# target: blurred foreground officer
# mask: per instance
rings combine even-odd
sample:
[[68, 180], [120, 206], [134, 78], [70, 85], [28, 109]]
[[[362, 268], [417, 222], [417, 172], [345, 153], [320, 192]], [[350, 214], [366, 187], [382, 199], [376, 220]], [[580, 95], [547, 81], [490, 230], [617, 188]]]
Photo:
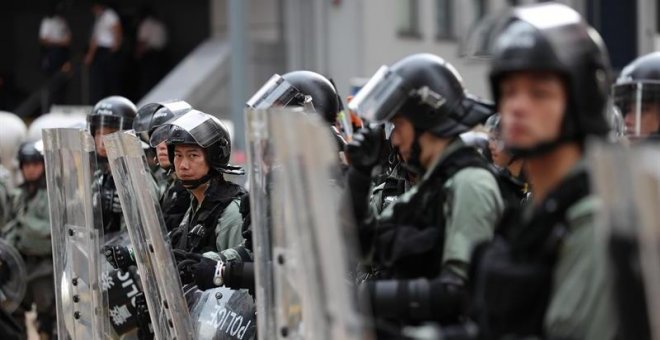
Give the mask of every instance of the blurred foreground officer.
[[613, 87], [614, 103], [624, 116], [626, 136], [632, 140], [639, 139], [660, 139], [660, 52], [655, 52], [638, 58], [624, 68]]
[[37, 330], [42, 338], [49, 339], [52, 335], [55, 318], [55, 302], [50, 223], [44, 164], [42, 141], [25, 143], [19, 148], [18, 157], [20, 169], [25, 182], [14, 192], [13, 203], [13, 218], [5, 228], [7, 240], [15, 246], [23, 256], [26, 263], [29, 280], [25, 300], [14, 314], [22, 325], [25, 321], [25, 311], [32, 311], [32, 304], [36, 304], [37, 318]]
[[534, 198], [517, 225], [510, 227], [504, 238], [499, 238], [475, 252], [473, 264], [474, 307], [479, 311], [476, 315], [482, 337], [489, 339], [508, 338], [589, 339], [611, 339], [615, 337], [617, 328], [607, 270], [607, 255], [593, 219], [599, 207], [598, 199], [590, 194], [589, 175], [582, 155], [586, 137], [604, 137], [610, 132], [605, 113], [609, 87], [609, 61], [605, 47], [598, 34], [571, 8], [556, 3], [516, 8], [495, 22], [496, 26], [483, 31], [494, 34], [492, 43], [491, 88], [501, 114], [503, 138], [507, 149], [512, 155], [524, 159]]
[[363, 246], [369, 244], [364, 238], [371, 238], [375, 264], [382, 269], [377, 281], [370, 281], [363, 287], [370, 298], [375, 316], [380, 320], [393, 319], [398, 324], [411, 324], [425, 320], [444, 322], [456, 321], [464, 312], [461, 304], [451, 304], [444, 299], [461, 299], [466, 291], [471, 250], [477, 244], [491, 239], [504, 207], [496, 178], [488, 169], [487, 161], [475, 148], [465, 145], [459, 135], [469, 130], [492, 114], [492, 107], [468, 95], [456, 70], [443, 59], [431, 54], [417, 54], [405, 58], [390, 67], [383, 66], [349, 104], [350, 108], [362, 116], [366, 121], [393, 125], [390, 142], [401, 156], [408, 170], [418, 178], [414, 186], [391, 204], [374, 220], [365, 215], [371, 173], [378, 160], [383, 140], [378, 129], [366, 130], [356, 134], [347, 148], [347, 155], [351, 165], [348, 176], [358, 222], [363, 222], [361, 237]]

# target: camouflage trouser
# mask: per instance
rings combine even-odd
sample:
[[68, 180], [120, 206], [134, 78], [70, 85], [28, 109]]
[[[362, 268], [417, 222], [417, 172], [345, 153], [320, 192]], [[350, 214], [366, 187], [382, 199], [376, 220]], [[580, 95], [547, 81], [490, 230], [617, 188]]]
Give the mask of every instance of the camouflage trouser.
[[56, 316], [54, 282], [54, 278], [52, 270], [52, 259], [49, 257], [39, 257], [25, 256], [28, 278], [28, 282], [25, 297], [20, 307], [13, 314], [21, 325], [25, 325], [25, 313], [32, 310], [32, 304], [36, 305], [37, 319], [37, 331], [40, 333], [53, 334], [53, 328], [55, 324]]

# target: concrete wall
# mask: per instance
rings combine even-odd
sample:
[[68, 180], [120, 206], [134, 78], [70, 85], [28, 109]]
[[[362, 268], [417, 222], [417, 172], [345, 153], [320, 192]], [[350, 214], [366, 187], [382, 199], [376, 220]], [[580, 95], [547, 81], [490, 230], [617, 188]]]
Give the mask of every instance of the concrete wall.
[[[427, 52], [441, 56], [455, 66], [461, 74], [469, 91], [480, 96], [491, 97], [487, 82], [487, 63], [463, 59], [459, 54], [461, 40], [465, 38], [476, 19], [475, 1], [454, 0], [452, 14], [455, 35], [453, 39], [436, 38], [436, 27], [437, 5], [435, 0], [419, 0], [419, 37], [402, 36], [398, 32], [398, 25], [400, 5], [399, 0], [344, 0], [335, 2], [323, 0], [286, 0], [285, 13], [287, 52], [287, 69], [310, 69], [331, 76], [335, 81], [341, 94], [346, 95], [350, 88], [350, 80], [355, 77], [370, 77], [382, 64], [390, 64], [405, 56], [415, 53]], [[637, 0], [641, 5], [639, 24], [643, 29], [639, 35], [640, 43], [640, 53], [645, 53], [655, 48], [653, 30], [657, 21], [655, 4], [645, 0]], [[586, 15], [587, 9], [595, 2], [606, 2], [619, 0], [558, 0]], [[488, 0], [487, 13], [495, 13], [510, 6], [510, 0]], [[539, 2], [536, 0], [519, 0], [520, 5]], [[317, 18], [322, 12], [323, 21]], [[315, 21], [310, 23], [310, 17]]]

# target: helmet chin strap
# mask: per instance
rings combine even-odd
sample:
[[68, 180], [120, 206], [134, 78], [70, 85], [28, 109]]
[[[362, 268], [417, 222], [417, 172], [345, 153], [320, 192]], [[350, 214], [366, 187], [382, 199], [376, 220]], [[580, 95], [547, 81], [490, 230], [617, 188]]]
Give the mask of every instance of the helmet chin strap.
[[575, 141], [574, 139], [563, 137], [564, 138], [559, 138], [552, 141], [539, 143], [532, 147], [524, 148], [507, 146], [506, 151], [512, 156], [512, 160], [515, 159], [525, 159], [534, 158], [538, 157], [543, 156], [553, 151], [558, 147], [563, 144], [570, 142]]
[[192, 180], [180, 180], [185, 189], [191, 190], [195, 189], [201, 185], [207, 182], [214, 177], [211, 173], [211, 171], [210, 170], [207, 174], [198, 179]]
[[419, 137], [422, 132], [415, 127], [414, 132], [413, 141], [411, 146], [411, 150], [410, 157], [408, 161], [402, 162], [404, 168], [417, 176], [421, 176], [424, 172], [424, 168], [421, 163], [420, 159], [421, 155], [421, 146], [419, 143]]

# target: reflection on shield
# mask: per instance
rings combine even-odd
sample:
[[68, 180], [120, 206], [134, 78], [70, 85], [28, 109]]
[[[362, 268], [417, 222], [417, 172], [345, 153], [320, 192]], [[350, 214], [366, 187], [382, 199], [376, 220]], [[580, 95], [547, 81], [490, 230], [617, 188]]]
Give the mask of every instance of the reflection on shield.
[[147, 303], [154, 332], [157, 339], [187, 339], [193, 337], [193, 328], [186, 303], [182, 293], [181, 284], [172, 253], [165, 237], [164, 221], [156, 193], [151, 185], [152, 179], [139, 138], [123, 131], [104, 136], [104, 141], [108, 154], [109, 164], [114, 178], [138, 267], [140, 279]]
[[347, 236], [351, 228], [342, 221], [349, 213], [340, 211], [340, 190], [333, 180], [339, 171], [338, 154], [328, 126], [323, 124], [317, 116], [305, 114], [301, 109], [277, 108], [268, 110], [246, 109], [252, 224], [256, 279], [258, 335], [264, 339], [300, 338], [305, 339], [362, 339], [366, 334], [352, 293], [354, 288], [349, 283], [348, 257], [354, 240]]
[[59, 339], [99, 339], [106, 338], [110, 331], [107, 314], [107, 301], [102, 291], [101, 272], [101, 257], [100, 243], [103, 237], [98, 189], [93, 184], [93, 173], [96, 166], [96, 157], [94, 141], [89, 133], [81, 129], [43, 129], [45, 165], [48, 192], [55, 278], [58, 328]]
[[594, 191], [602, 201], [603, 206], [597, 220], [599, 228], [608, 243], [609, 259], [612, 265], [617, 309], [619, 313], [623, 339], [660, 338], [660, 317], [657, 312], [660, 307], [660, 241], [660, 154], [660, 145], [638, 145], [630, 149], [620, 145], [592, 143], [588, 150]]

